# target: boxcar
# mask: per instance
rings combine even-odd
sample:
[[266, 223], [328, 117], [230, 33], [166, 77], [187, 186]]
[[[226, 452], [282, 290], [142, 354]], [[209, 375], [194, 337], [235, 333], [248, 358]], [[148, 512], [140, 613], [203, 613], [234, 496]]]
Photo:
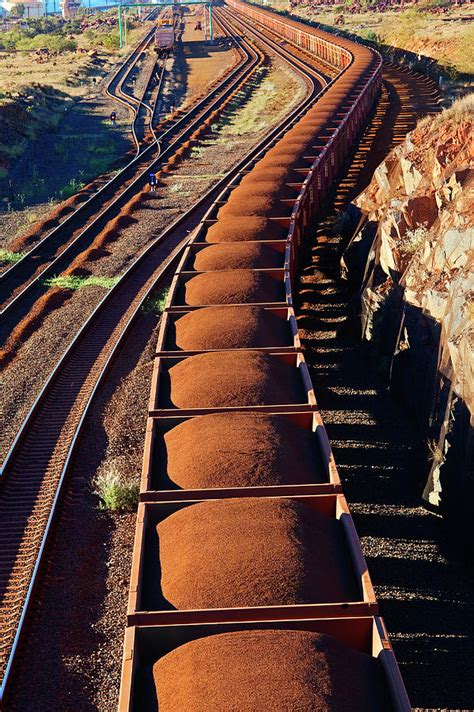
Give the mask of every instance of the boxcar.
[[165, 26], [157, 27], [155, 33], [154, 47], [156, 52], [160, 53], [161, 52], [172, 49], [174, 44], [174, 29], [172, 25], [167, 25]]

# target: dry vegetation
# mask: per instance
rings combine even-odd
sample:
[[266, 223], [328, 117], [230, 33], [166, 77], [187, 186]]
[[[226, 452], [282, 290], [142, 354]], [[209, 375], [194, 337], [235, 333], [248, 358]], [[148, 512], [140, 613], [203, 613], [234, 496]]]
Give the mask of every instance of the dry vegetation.
[[[345, 2], [341, 0], [341, 5], [311, 7], [309, 3], [301, 2], [291, 11], [296, 15], [358, 34], [363, 38], [377, 41], [434, 58], [442, 65], [456, 73], [474, 73], [474, 23], [466, 18], [472, 15], [472, 6], [452, 7], [442, 14], [427, 11], [421, 3], [409, 7], [402, 11], [394, 8], [378, 12], [371, 11], [349, 12], [354, 4], [351, 0]], [[286, 0], [268, 0], [270, 5], [280, 10], [287, 9]]]
[[[64, 122], [65, 112], [72, 108], [77, 101], [86, 97], [90, 100], [97, 96], [98, 84], [114, 65], [129, 49], [118, 50], [118, 33], [114, 11], [107, 13], [98, 13], [66, 23], [57, 17], [46, 17], [15, 25], [7, 31], [0, 32], [0, 96], [0, 198], [6, 208], [13, 189], [8, 187], [11, 171], [19, 159], [38, 138], [56, 131]], [[20, 190], [17, 179], [13, 192], [15, 209], [20, 210], [28, 203], [37, 203], [36, 194], [42, 193], [45, 182], [44, 172], [33, 171], [28, 180], [23, 181]], [[91, 138], [87, 140], [92, 170], [86, 173], [96, 175], [107, 169], [113, 159], [114, 147], [102, 137], [103, 146], [91, 144]], [[54, 196], [64, 200], [78, 191], [83, 185], [80, 179], [73, 176]], [[136, 42], [150, 24], [134, 22], [129, 31], [129, 45]], [[67, 138], [55, 142], [53, 161], [58, 161], [68, 153]], [[7, 231], [11, 232], [13, 220], [8, 220]]]
[[114, 10], [109, 13], [97, 13], [92, 16], [96, 25], [102, 17], [103, 22], [93, 29], [79, 19], [62, 27], [53, 24], [45, 29], [40, 27], [38, 33], [30, 36], [35, 30], [21, 32], [17, 30], [0, 33], [0, 48], [22, 50], [49, 47], [51, 54], [38, 56], [27, 52], [0, 52], [0, 100], [12, 92], [20, 91], [24, 86], [37, 84], [50, 87], [62, 92], [66, 92], [69, 98], [83, 96], [89, 92], [95, 76], [103, 76], [110, 68], [112, 64], [129, 51], [130, 46], [134, 44], [146, 28], [151, 27], [151, 23], [147, 22], [133, 25], [128, 34], [129, 47], [121, 50], [118, 49], [118, 31], [115, 25], [110, 26], [105, 23], [107, 18], [115, 15]]

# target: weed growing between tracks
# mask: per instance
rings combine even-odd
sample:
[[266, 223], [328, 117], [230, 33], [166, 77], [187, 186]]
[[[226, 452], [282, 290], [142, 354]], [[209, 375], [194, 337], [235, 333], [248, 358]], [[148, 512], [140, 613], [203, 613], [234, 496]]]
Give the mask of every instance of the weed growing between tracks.
[[0, 248], [0, 262], [8, 263], [9, 264], [13, 264], [19, 261], [25, 254], [21, 252], [14, 252], [6, 249]]
[[169, 293], [169, 289], [166, 289], [159, 292], [156, 296], [152, 296], [147, 299], [143, 305], [142, 310], [143, 314], [150, 314], [159, 315], [163, 313]]
[[69, 276], [58, 276], [45, 280], [44, 284], [49, 287], [57, 287], [61, 289], [76, 290], [93, 286], [98, 286], [108, 290], [115, 285], [119, 277], [112, 278], [93, 276], [83, 277], [76, 275], [71, 275]]
[[137, 509], [139, 497], [139, 485], [135, 482], [127, 482], [124, 478], [118, 466], [117, 462], [112, 461], [107, 467], [108, 468], [97, 476], [95, 482], [95, 492], [100, 499], [99, 509], [115, 512], [133, 512]]

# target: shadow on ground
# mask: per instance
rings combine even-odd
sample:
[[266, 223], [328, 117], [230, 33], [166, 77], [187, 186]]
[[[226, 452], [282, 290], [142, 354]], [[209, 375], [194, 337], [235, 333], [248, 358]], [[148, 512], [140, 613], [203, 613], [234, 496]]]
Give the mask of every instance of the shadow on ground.
[[[474, 625], [471, 612], [474, 604], [474, 579], [457, 547], [448, 546], [443, 520], [420, 506], [422, 488], [426, 474], [425, 449], [417, 425], [390, 396], [380, 381], [369, 349], [357, 341], [349, 319], [351, 295], [339, 278], [339, 261], [345, 239], [332, 228], [337, 213], [332, 213], [317, 229], [303, 262], [298, 307], [298, 323], [317, 397], [331, 442], [377, 595], [413, 706], [422, 709], [470, 709], [474, 698]], [[429, 87], [417, 89], [417, 84], [393, 74], [386, 76], [384, 96], [335, 197], [335, 209], [344, 207], [367, 183], [376, 162], [414, 126], [412, 110], [433, 111], [438, 104]]]

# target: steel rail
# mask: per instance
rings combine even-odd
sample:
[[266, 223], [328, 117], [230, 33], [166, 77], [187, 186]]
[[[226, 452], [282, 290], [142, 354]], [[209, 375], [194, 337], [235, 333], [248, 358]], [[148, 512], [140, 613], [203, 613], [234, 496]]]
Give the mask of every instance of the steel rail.
[[[136, 147], [136, 157], [141, 152], [141, 146], [136, 131], [136, 122], [139, 111], [142, 105], [149, 108], [151, 114], [151, 108], [144, 102], [144, 98], [148, 90], [149, 82], [145, 88], [141, 99], [126, 91], [124, 87], [143, 52], [147, 49], [154, 37], [156, 27], [152, 27], [143, 38], [141, 38], [121, 65], [106, 84], [105, 93], [113, 100], [119, 103], [132, 112], [133, 116], [131, 127], [133, 139]], [[144, 19], [149, 21], [154, 19], [158, 9], [154, 8]], [[116, 87], [113, 86], [117, 83]]]
[[340, 72], [335, 78], [329, 78], [324, 75], [307, 60], [296, 57], [285, 47], [281, 46], [278, 42], [267, 36], [264, 31], [258, 28], [253, 24], [249, 23], [245, 17], [241, 16], [231, 15], [227, 9], [220, 10], [228, 17], [232, 18], [232, 22], [237, 24], [244, 28], [246, 32], [252, 32], [256, 38], [265, 43], [292, 64], [292, 66], [296, 66], [306, 72], [310, 72], [325, 88], [329, 87], [340, 76]]
[[156, 118], [156, 113], [160, 96], [165, 74], [166, 66], [166, 62], [168, 57], [166, 56], [163, 61], [160, 74], [158, 79], [156, 96], [150, 109], [149, 129], [155, 144], [159, 145], [159, 140], [154, 127], [155, 122]]
[[[246, 73], [252, 71], [258, 60], [258, 55], [245, 51], [242, 61], [205, 97], [195, 104], [160, 135], [158, 142], [147, 147], [116, 175], [111, 179], [36, 245], [21, 259], [0, 276], [0, 294], [5, 295], [11, 282], [16, 278], [16, 283], [9, 291], [10, 296], [13, 290], [25, 282], [21, 277], [22, 271], [30, 269], [28, 277], [36, 271], [38, 262], [53, 258], [44, 269], [33, 277], [15, 297], [8, 302], [8, 296], [3, 296], [4, 306], [0, 313], [3, 320], [18, 310], [18, 305], [50, 275], [58, 274], [61, 270], [60, 265], [64, 258], [77, 250], [79, 245], [118, 205], [128, 195], [145, 183], [149, 171], [154, 170], [179, 147], [183, 139], [202, 123], [205, 119], [235, 87]], [[59, 254], [53, 255], [44, 254], [53, 241], [62, 235], [87, 208], [103, 204], [100, 200], [107, 191], [120, 187], [131, 168], [137, 171], [118, 194], [101, 211], [92, 214], [92, 218], [66, 246]], [[159, 155], [147, 163], [149, 157], [157, 147]]]
[[[123, 103], [130, 102], [129, 106], [134, 114], [132, 125], [132, 132], [136, 146], [136, 155], [139, 155], [146, 140], [145, 134], [141, 143], [138, 137], [137, 124], [141, 109], [144, 108], [149, 118], [148, 127], [154, 143], [158, 146], [158, 139], [155, 132], [153, 124], [155, 117], [155, 110], [164, 77], [166, 62], [170, 54], [170, 50], [165, 50], [162, 56], [155, 58], [152, 69], [141, 98], [136, 97], [131, 93], [126, 90], [125, 86], [142, 53], [147, 50], [155, 36], [156, 28], [155, 26], [145, 39], [140, 48], [136, 49], [136, 57], [129, 70], [120, 83], [118, 87], [120, 94], [125, 99]], [[161, 69], [158, 79], [158, 89], [153, 107], [145, 99], [153, 82], [156, 66], [159, 60], [162, 62]], [[149, 15], [150, 20], [156, 11], [152, 11]], [[115, 98], [120, 101], [119, 97]]]
[[[125, 61], [123, 65], [119, 70], [118, 75], [125, 69], [127, 70], [120, 76], [116, 85], [112, 89], [112, 86], [117, 77], [113, 77], [106, 87], [106, 94], [116, 102], [124, 106], [132, 115], [131, 129], [133, 139], [135, 146], [136, 156], [138, 156], [141, 150], [141, 143], [138, 138], [136, 131], [136, 122], [139, 110], [142, 105], [143, 100], [136, 97], [125, 90], [123, 85], [128, 81], [142, 54], [152, 42], [154, 34], [154, 29], [151, 29], [146, 35]], [[148, 82], [143, 94], [143, 97], [147, 91], [148, 87]]]
[[[137, 45], [117, 69], [107, 83], [105, 89], [105, 93], [116, 102], [126, 106], [127, 109], [134, 112], [134, 117], [132, 127], [132, 132], [134, 136], [134, 141], [138, 149], [135, 156], [136, 159], [140, 151], [140, 147], [136, 139], [136, 132], [134, 126], [136, 119], [136, 113], [134, 108], [125, 100], [115, 94], [113, 87], [115, 82], [123, 83], [127, 79], [146, 43], [150, 41], [153, 37], [154, 29], [147, 33], [145, 37], [140, 40]], [[12, 279], [13, 275], [21, 271], [25, 262], [33, 257], [44, 244], [60, 230], [62, 226], [70, 223], [74, 217], [85, 209], [96, 196], [101, 194], [110, 184], [110, 178], [94, 195], [82, 204], [56, 228], [51, 231], [19, 260], [6, 270], [0, 274], [0, 291], [5, 283]], [[121, 169], [121, 173], [125, 172], [133, 162], [133, 160]], [[121, 73], [128, 68], [128, 70], [123, 78], [120, 77]], [[148, 91], [148, 82], [144, 94]], [[153, 136], [156, 144], [156, 137], [152, 131]], [[134, 97], [138, 102], [143, 103], [139, 100]], [[128, 64], [132, 61], [132, 65]], [[154, 14], [153, 11], [150, 16]]]
[[[82, 371], [83, 387], [95, 364], [99, 363], [99, 373], [90, 385], [82, 411], [75, 416], [78, 420], [67, 445], [62, 450], [62, 465], [35, 560], [34, 565], [5, 670], [5, 674], [0, 689], [0, 704], [4, 700], [27, 615], [32, 601], [41, 565], [55, 519], [66, 474], [87, 413], [98, 387], [139, 313], [144, 301], [175, 265], [189, 239], [185, 237], [168, 257], [168, 262], [163, 268], [163, 258], [158, 254], [162, 244], [193, 216], [197, 225], [200, 218], [195, 212], [205, 210], [231, 181], [252, 162], [294, 123], [296, 117], [307, 110], [308, 98], [301, 103], [301, 110], [295, 109], [271, 131], [230, 171], [143, 252], [97, 306], [63, 355], [53, 371], [24, 421], [6, 459], [2, 473], [0, 495], [4, 494], [10, 484], [16, 461], [20, 463], [20, 482], [24, 476], [23, 462], [33, 463], [32, 453], [45, 445], [27, 439], [36, 418], [41, 426], [46, 424], [42, 411], [50, 398], [50, 408], [52, 417], [56, 414], [59, 402], [54, 388], [60, 385], [61, 375], [76, 356], [76, 365], [83, 365], [85, 356], [91, 358], [90, 351], [92, 344], [97, 352], [92, 367]], [[72, 399], [67, 414], [54, 424], [58, 434], [63, 430], [81, 392], [81, 387], [76, 383], [76, 395], [71, 394], [71, 386], [69, 382], [64, 397]], [[126, 323], [114, 340], [108, 353], [99, 360], [104, 350], [110, 342], [110, 337], [126, 315]], [[313, 80], [309, 78], [311, 89], [309, 102], [314, 101], [318, 91]], [[110, 332], [108, 339], [97, 340], [102, 325], [102, 331]], [[57, 444], [57, 439], [50, 443], [52, 455]], [[112, 311], [113, 321], [107, 316], [107, 310]], [[158, 263], [153, 267], [153, 257]]]

